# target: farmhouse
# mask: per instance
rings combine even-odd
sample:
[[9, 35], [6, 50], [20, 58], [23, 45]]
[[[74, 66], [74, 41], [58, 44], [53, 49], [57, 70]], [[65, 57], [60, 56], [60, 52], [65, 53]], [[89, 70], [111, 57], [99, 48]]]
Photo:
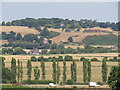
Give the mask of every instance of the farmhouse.
[[37, 49], [34, 49], [29, 52], [31, 55], [38, 55], [42, 54], [42, 51]]

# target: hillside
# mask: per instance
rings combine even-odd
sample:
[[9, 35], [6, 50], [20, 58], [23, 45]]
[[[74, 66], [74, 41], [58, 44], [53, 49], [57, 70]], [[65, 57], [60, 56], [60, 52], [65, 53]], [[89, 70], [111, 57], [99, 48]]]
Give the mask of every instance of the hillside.
[[[102, 33], [96, 32], [91, 32], [93, 33], [85, 32], [87, 33], [79, 32], [67, 32], [63, 31], [60, 29], [48, 29], [51, 31], [59, 32], [60, 34], [60, 35], [51, 39], [53, 42], [58, 43], [62, 41], [63, 42], [67, 42], [68, 38], [71, 37], [72, 37], [74, 42], [82, 42], [82, 40], [86, 38], [88, 36], [101, 35], [108, 35], [111, 33], [104, 33], [100, 32]], [[116, 31], [110, 31], [114, 34], [112, 35], [118, 35], [118, 32]], [[106, 27], [106, 31], [109, 31], [109, 27], [108, 30]], [[101, 28], [100, 29], [101, 31]], [[84, 31], [84, 30], [83, 29], [83, 31]]]
[[27, 34], [39, 34], [39, 32], [33, 28], [31, 28], [20, 26], [0, 26], [1, 29], [2, 27], [2, 32], [10, 33], [8, 32], [12, 31], [17, 33], [21, 33], [23, 36]]

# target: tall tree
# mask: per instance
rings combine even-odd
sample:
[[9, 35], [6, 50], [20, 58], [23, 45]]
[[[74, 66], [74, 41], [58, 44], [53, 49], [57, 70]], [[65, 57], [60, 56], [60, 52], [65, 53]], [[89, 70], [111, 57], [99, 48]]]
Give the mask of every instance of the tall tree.
[[92, 81], [91, 80], [91, 62], [92, 61], [88, 60], [88, 82]]
[[77, 80], [77, 69], [76, 62], [77, 61], [73, 60], [73, 65], [72, 63], [73, 67], [73, 82], [76, 82]]
[[45, 76], [46, 72], [45, 74], [45, 62], [43, 61], [42, 60], [41, 65], [42, 76], [42, 80], [45, 80], [46, 77]]
[[56, 83], [56, 77], [57, 73], [56, 66], [56, 61], [54, 60], [52, 65], [53, 69], [53, 82]]
[[13, 76], [16, 81], [16, 69], [17, 71], [16, 63], [16, 59], [14, 58], [12, 58], [11, 63], [11, 70], [14, 74], [14, 76]]
[[57, 62], [57, 84], [59, 84], [60, 78], [60, 73], [61, 75], [60, 69], [59, 62]]
[[107, 77], [108, 69], [106, 61], [107, 61], [107, 57], [104, 57], [102, 61], [102, 78], [103, 82], [107, 82]]
[[31, 60], [28, 60], [27, 65], [27, 72], [28, 80], [31, 80], [31, 76], [32, 68]]
[[23, 69], [22, 60], [20, 63], [20, 76], [21, 80], [20, 78], [21, 82], [23, 79]]
[[118, 66], [114, 66], [112, 67], [110, 72], [109, 75], [108, 80], [108, 84], [112, 89], [113, 90], [120, 90], [120, 65]]
[[87, 77], [88, 79], [87, 74], [87, 59], [84, 59], [83, 62], [83, 79], [84, 83], [87, 83]]
[[20, 60], [18, 60], [18, 67], [17, 74], [18, 84], [20, 81]]
[[67, 76], [66, 73], [66, 69], [67, 69], [66, 65], [66, 61], [63, 61], [63, 83], [65, 84]]
[[73, 64], [71, 64], [71, 79], [73, 82]]
[[39, 71], [38, 66], [36, 66], [34, 70], [34, 76], [35, 80], [39, 80], [40, 74], [40, 69]]

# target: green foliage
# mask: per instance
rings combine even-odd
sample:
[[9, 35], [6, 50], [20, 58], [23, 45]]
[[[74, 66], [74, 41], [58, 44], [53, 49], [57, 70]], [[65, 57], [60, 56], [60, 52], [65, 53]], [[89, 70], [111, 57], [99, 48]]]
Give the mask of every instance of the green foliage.
[[66, 84], [71, 85], [73, 84], [73, 80], [70, 79], [66, 81]]
[[33, 42], [33, 41], [38, 39], [38, 36], [34, 34], [28, 34], [26, 35], [25, 35], [23, 39], [26, 41]]
[[38, 59], [34, 56], [32, 56], [30, 60], [33, 61], [38, 61]]
[[77, 80], [77, 70], [76, 61], [74, 59], [72, 64], [73, 74], [73, 82], [76, 82]]
[[67, 62], [63, 61], [63, 83], [65, 84], [67, 76], [66, 71], [67, 68], [66, 63]]
[[6, 25], [4, 21], [2, 22], [2, 26], [5, 26]]
[[28, 28], [35, 27], [38, 31], [38, 28], [36, 27], [43, 26], [49, 28], [54, 28], [58, 29], [56, 28], [61, 28], [69, 30], [69, 29], [73, 29], [77, 28], [78, 29], [82, 27], [83, 28], [88, 28], [86, 27], [90, 28], [99, 26], [100, 27], [105, 28], [110, 27], [114, 30], [118, 30], [119, 25], [119, 21], [118, 23], [102, 22], [99, 22], [95, 20], [89, 20], [85, 19], [77, 20], [73, 20], [58, 18], [40, 18], [36, 19], [32, 18], [24, 18], [26, 19], [14, 20], [10, 22], [7, 22], [6, 25], [19, 26], [25, 26], [30, 27]]
[[17, 70], [18, 68], [17, 73], [18, 84], [20, 81], [20, 70], [21, 72], [20, 67], [20, 60], [18, 60], [18, 65]]
[[100, 61], [96, 58], [92, 58], [91, 61]]
[[16, 83], [16, 81], [14, 77], [13, 78], [14, 74], [10, 69], [6, 68], [2, 68], [2, 83]]
[[19, 32], [16, 36], [17, 41], [18, 40], [21, 40], [22, 38], [22, 36]]
[[83, 64], [83, 79], [84, 83], [87, 83], [88, 81], [88, 74], [87, 63], [87, 59], [84, 59]]
[[25, 84], [48, 84], [53, 82], [54, 81], [46, 80], [24, 80], [20, 83]]
[[108, 69], [106, 61], [107, 61], [107, 57], [104, 57], [102, 61], [102, 78], [103, 82], [107, 82], [107, 77]]
[[116, 35], [111, 34], [109, 35], [98, 35], [92, 36], [88, 36], [84, 39], [82, 41], [83, 44], [85, 44], [92, 45], [90, 44], [95, 45], [117, 45], [118, 41], [117, 42], [118, 38]]
[[27, 72], [28, 80], [31, 80], [31, 78], [32, 66], [31, 60], [28, 60], [27, 65]]
[[66, 61], [73, 61], [73, 57], [68, 55], [66, 55], [64, 59]]
[[73, 38], [71, 37], [69, 37], [68, 40], [68, 42], [73, 42]]
[[34, 70], [34, 80], [39, 80], [40, 74], [40, 69], [39, 71], [38, 66], [36, 66]]
[[111, 71], [108, 78], [108, 82], [109, 86], [113, 89], [111, 90], [120, 90], [120, 66], [113, 66], [111, 69]]
[[22, 48], [18, 47], [17, 46], [14, 50], [13, 54], [16, 55], [22, 54], [26, 54], [26, 53]]
[[57, 78], [56, 76], [57, 80], [57, 84], [59, 84], [61, 71], [60, 70], [59, 62], [57, 62]]
[[57, 79], [56, 77], [57, 73], [56, 65], [56, 61], [53, 61], [52, 68], [53, 66], [53, 82], [56, 83]]
[[92, 81], [91, 80], [91, 62], [92, 61], [88, 60], [88, 82]]
[[43, 61], [42, 60], [41, 65], [42, 76], [42, 80], [45, 80], [46, 77], [44, 76], [46, 75], [45, 68], [45, 62]]
[[45, 38], [52, 38], [57, 36], [61, 34], [60, 33], [52, 31], [48, 31], [46, 28], [44, 29], [40, 32], [40, 36], [44, 37]]
[[15, 74], [13, 76], [16, 81], [17, 68], [16, 63], [16, 59], [12, 57], [11, 64], [11, 71]]

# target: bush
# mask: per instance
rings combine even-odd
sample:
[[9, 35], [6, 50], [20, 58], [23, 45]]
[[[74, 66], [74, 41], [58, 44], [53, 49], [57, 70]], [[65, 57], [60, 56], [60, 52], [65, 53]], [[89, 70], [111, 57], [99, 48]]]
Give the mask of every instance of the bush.
[[73, 84], [73, 80], [70, 79], [66, 81], [66, 84], [70, 85]]
[[96, 58], [92, 58], [91, 61], [100, 61]]
[[53, 82], [54, 81], [46, 80], [25, 80], [20, 83], [25, 84], [48, 84]]

